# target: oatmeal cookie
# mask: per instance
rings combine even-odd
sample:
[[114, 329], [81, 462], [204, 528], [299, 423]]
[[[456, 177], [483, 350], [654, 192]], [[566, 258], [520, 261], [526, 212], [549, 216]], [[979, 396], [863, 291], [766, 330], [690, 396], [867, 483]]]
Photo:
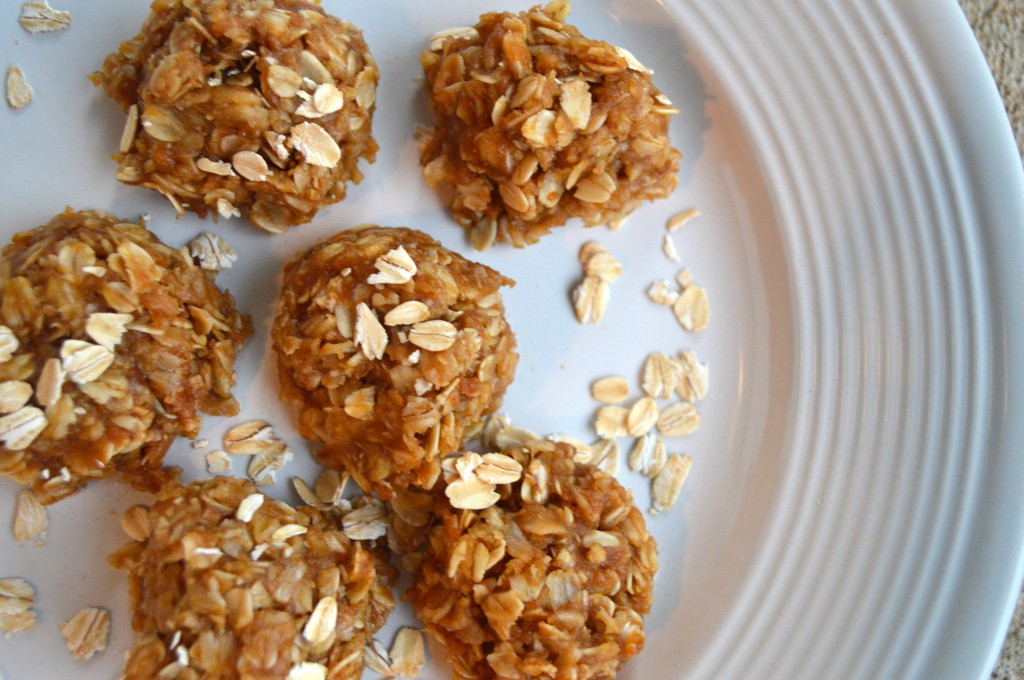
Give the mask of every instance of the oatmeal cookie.
[[506, 321], [499, 287], [514, 283], [491, 268], [469, 261], [446, 249], [424, 233], [409, 229], [370, 226], [343, 232], [305, 252], [287, 266], [272, 334], [283, 400], [298, 409], [300, 433], [321, 445], [315, 456], [326, 466], [349, 471], [362, 488], [389, 498], [397, 487], [431, 488], [438, 477], [440, 458], [460, 448], [465, 433], [499, 407], [506, 386], [511, 382], [517, 361], [514, 336]]
[[251, 223], [274, 234], [310, 220], [321, 207], [344, 199], [347, 181], [360, 182], [359, 159], [374, 160], [377, 147], [372, 135], [372, 119], [379, 70], [358, 28], [322, 11], [318, 0], [155, 0], [140, 33], [111, 54], [93, 78], [129, 115], [119, 154], [117, 178], [124, 183], [149, 187], [163, 193], [177, 209], [231, 217], [246, 209]]
[[364, 649], [395, 605], [389, 584], [394, 574], [373, 542], [352, 541], [312, 507], [294, 508], [262, 495], [249, 480], [222, 477], [185, 486], [169, 485], [148, 512], [133, 514], [131, 526], [137, 539], [110, 557], [113, 565], [128, 571], [134, 628], [139, 637], [125, 661], [125, 680], [146, 680], [157, 677], [238, 679], [247, 678], [305, 678], [358, 679], [362, 674]]
[[505, 449], [501, 455], [487, 454], [471, 466], [464, 463], [477, 454], [468, 454], [454, 465], [461, 475], [451, 475], [444, 494], [435, 493], [434, 524], [428, 531], [422, 563], [407, 597], [429, 632], [445, 647], [456, 678], [613, 678], [624, 662], [641, 650], [644, 640], [642, 616], [650, 611], [657, 560], [656, 545], [627, 489], [595, 466], [573, 463], [574, 448], [570, 444], [536, 440], [524, 447]]
[[48, 503], [75, 492], [90, 480], [121, 471], [143, 487], [155, 491], [162, 483], [161, 462], [175, 436], [196, 437], [202, 424], [200, 414], [234, 415], [239, 406], [231, 394], [235, 358], [251, 329], [249, 318], [238, 313], [230, 294], [217, 288], [211, 276], [179, 251], [165, 245], [143, 227], [100, 212], [74, 212], [68, 209], [44, 226], [16, 235], [0, 256], [0, 414], [0, 472], [34, 489]]
[[473, 245], [481, 250], [496, 240], [523, 247], [575, 216], [589, 226], [620, 220], [645, 201], [666, 197], [676, 188], [679, 154], [669, 143], [669, 118], [677, 111], [653, 83], [650, 72], [623, 48], [585, 37], [575, 27], [565, 23], [570, 7], [566, 0], [556, 0], [543, 8], [536, 7], [524, 13], [484, 13], [476, 26], [442, 31], [421, 56], [435, 127], [421, 132], [420, 153], [426, 183], [439, 191], [458, 222], [468, 230]]

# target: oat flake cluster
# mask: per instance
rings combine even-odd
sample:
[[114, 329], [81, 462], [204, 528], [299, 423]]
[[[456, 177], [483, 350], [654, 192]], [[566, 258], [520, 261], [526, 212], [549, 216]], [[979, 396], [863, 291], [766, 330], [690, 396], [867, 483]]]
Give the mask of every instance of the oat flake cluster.
[[566, 21], [570, 3], [556, 0], [543, 8], [536, 7], [524, 13], [485, 13], [476, 26], [440, 32], [421, 56], [435, 125], [422, 133], [421, 158], [427, 183], [440, 191], [456, 220], [469, 231], [471, 243], [481, 250], [495, 241], [524, 246], [575, 216], [589, 226], [619, 221], [645, 201], [666, 197], [676, 187], [679, 153], [671, 147], [668, 135], [670, 117], [678, 111], [653, 84], [650, 71], [625, 49], [585, 37]]
[[302, 436], [322, 444], [316, 454], [322, 464], [347, 470], [360, 485], [389, 499], [397, 487], [430, 488], [440, 475], [440, 459], [461, 447], [465, 434], [499, 406], [506, 386], [511, 382], [517, 360], [514, 337], [505, 319], [499, 287], [513, 282], [490, 268], [468, 261], [420, 232], [403, 228], [366, 227], [341, 233], [305, 252], [287, 266], [272, 336], [278, 360], [282, 400], [297, 408]]
[[45, 503], [75, 492], [89, 480], [125, 471], [136, 484], [153, 489], [163, 481], [162, 458], [176, 435], [197, 436], [201, 423], [200, 412], [226, 416], [239, 411], [232, 393], [235, 357], [251, 330], [248, 318], [236, 312], [231, 295], [217, 288], [210, 275], [179, 252], [161, 243], [143, 227], [101, 212], [74, 212], [69, 209], [42, 227], [16, 235], [0, 254], [0, 412], [0, 471], [22, 484], [32, 486]]
[[114, 565], [128, 570], [134, 627], [140, 636], [127, 657], [125, 680], [160, 678], [223, 678], [358, 679], [362, 675], [364, 650], [395, 604], [389, 586], [393, 575], [382, 554], [372, 544], [350, 540], [312, 507], [294, 509], [259, 493], [250, 481], [224, 477], [183, 487], [174, 485], [162, 492], [150, 510], [131, 520], [138, 540], [127, 545], [111, 558]]
[[128, 184], [147, 186], [164, 194], [178, 210], [232, 217], [246, 210], [251, 223], [274, 234], [310, 220], [320, 207], [343, 199], [348, 181], [360, 182], [359, 159], [374, 160], [377, 147], [371, 128], [379, 72], [359, 29], [323, 12], [316, 0], [156, 0], [141, 32], [108, 58], [93, 79], [129, 114], [118, 154], [118, 179]]

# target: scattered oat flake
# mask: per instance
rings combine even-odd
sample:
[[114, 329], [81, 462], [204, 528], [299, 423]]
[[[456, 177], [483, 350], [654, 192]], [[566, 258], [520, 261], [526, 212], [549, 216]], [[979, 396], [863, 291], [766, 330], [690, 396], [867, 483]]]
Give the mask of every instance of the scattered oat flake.
[[33, 392], [32, 386], [24, 381], [12, 380], [0, 382], [0, 414], [8, 414], [18, 410], [25, 406], [32, 396]]
[[293, 477], [291, 481], [296, 492], [306, 505], [323, 509], [330, 506], [326, 503], [322, 502], [316, 495], [312, 488], [300, 477]]
[[119, 144], [119, 151], [126, 154], [131, 148], [137, 134], [139, 122], [139, 114], [137, 104], [132, 104], [129, 108]]
[[652, 501], [651, 514], [657, 514], [670, 509], [675, 503], [686, 481], [692, 465], [692, 458], [688, 455], [673, 454], [666, 462], [662, 469], [654, 479], [652, 483]]
[[638, 472], [649, 478], [653, 478], [659, 473], [666, 462], [667, 452], [663, 439], [652, 433], [648, 433], [637, 439], [629, 456], [628, 464], [631, 471]]
[[272, 426], [264, 420], [252, 420], [244, 422], [229, 429], [223, 436], [223, 443], [225, 450], [229, 453], [241, 455], [255, 455], [272, 447], [276, 441]]
[[672, 262], [680, 262], [680, 257], [670, 234], [666, 233], [663, 236], [662, 248], [664, 253]]
[[449, 39], [457, 40], [466, 38], [475, 39], [479, 37], [477, 29], [473, 27], [453, 27], [437, 32], [431, 37], [429, 48], [432, 51], [441, 51], [445, 42]]
[[237, 519], [247, 523], [252, 520], [256, 512], [263, 504], [266, 497], [261, 493], [254, 493], [247, 496], [240, 502], [235, 514]]
[[657, 420], [657, 428], [660, 433], [666, 436], [683, 436], [691, 434], [697, 431], [700, 425], [700, 415], [692, 404], [685, 402], [678, 402], [663, 409]]
[[357, 76], [355, 85], [356, 91], [356, 103], [365, 110], [369, 110], [375, 103], [377, 82], [376, 77], [376, 69], [366, 65]]
[[344, 107], [345, 99], [344, 92], [340, 90], [332, 83], [327, 82], [318, 85], [311, 96], [303, 92], [298, 93], [300, 97], [309, 96], [308, 100], [304, 101], [296, 110], [296, 114], [309, 118], [318, 118], [339, 111]]
[[318, 124], [310, 122], [305, 122], [291, 128], [289, 138], [293, 147], [303, 155], [309, 164], [322, 167], [334, 168], [341, 159], [341, 151], [336, 141]]
[[56, 10], [50, 6], [46, 0], [28, 2], [23, 5], [19, 23], [31, 34], [65, 30], [71, 26], [71, 16], [69, 12]]
[[618, 46], [613, 46], [618, 55], [624, 59], [630, 69], [644, 73], [653, 74], [653, 71], [644, 66], [629, 50]]
[[360, 347], [367, 359], [381, 359], [384, 355], [388, 342], [387, 332], [381, 324], [374, 310], [365, 303], [361, 302], [356, 306], [355, 344]]
[[12, 613], [26, 610], [31, 607], [35, 596], [35, 592], [29, 583], [21, 578], [0, 578], [0, 613]]
[[85, 329], [86, 334], [101, 346], [112, 352], [121, 341], [123, 335], [127, 329], [127, 325], [133, 321], [132, 314], [120, 313], [97, 312], [89, 315], [86, 322]]
[[233, 155], [231, 163], [235, 171], [246, 180], [257, 182], [261, 182], [266, 180], [269, 173], [269, 167], [263, 157], [258, 153], [246, 150], [237, 152]]
[[676, 281], [680, 288], [680, 289], [684, 290], [693, 284], [693, 278], [692, 274], [688, 268], [684, 268], [676, 275]]
[[33, 91], [20, 68], [13, 66], [7, 70], [6, 89], [6, 96], [9, 106], [13, 109], [20, 109], [26, 106], [32, 101], [33, 95]]
[[619, 446], [617, 441], [613, 439], [605, 439], [603, 438], [591, 445], [592, 456], [591, 463], [606, 473], [612, 476], [616, 476], [619, 470], [620, 454]]
[[492, 506], [500, 500], [500, 496], [495, 491], [495, 485], [483, 481], [474, 475], [469, 477], [457, 479], [446, 486], [445, 493], [454, 508], [473, 510], [482, 510]]
[[377, 258], [374, 263], [377, 273], [371, 275], [368, 279], [368, 283], [372, 285], [381, 284], [399, 284], [409, 282], [418, 270], [415, 262], [404, 248], [400, 245]]
[[67, 646], [73, 658], [80, 660], [87, 660], [97, 653], [106, 649], [110, 630], [110, 613], [103, 609], [95, 607], [86, 607], [78, 612], [69, 620], [60, 626], [61, 633], [66, 639]]
[[699, 211], [695, 208], [691, 208], [680, 212], [670, 217], [666, 224], [666, 230], [670, 232], [674, 231], [696, 216], [699, 216]]
[[627, 399], [629, 395], [629, 388], [627, 378], [620, 376], [609, 376], [596, 380], [591, 386], [591, 394], [594, 399], [603, 403], [610, 404], [617, 404], [621, 403]]
[[315, 85], [333, 81], [333, 77], [330, 72], [318, 58], [311, 52], [307, 50], [303, 50], [299, 56], [299, 70], [304, 79], [308, 78]]
[[44, 537], [48, 522], [46, 509], [39, 500], [35, 493], [30, 490], [23, 490], [17, 495], [16, 508], [13, 526], [14, 539], [18, 541], [28, 541], [40, 537]]
[[650, 353], [644, 362], [641, 388], [648, 397], [658, 399], [669, 398], [677, 384], [678, 376], [678, 367], [663, 353]]
[[521, 479], [523, 470], [522, 465], [509, 456], [499, 453], [486, 453], [481, 456], [481, 464], [473, 471], [479, 479], [487, 483], [496, 485], [503, 484], [511, 484]]
[[296, 96], [303, 84], [302, 77], [299, 73], [288, 67], [278, 64], [272, 64], [267, 72], [267, 85], [272, 92], [280, 97], [287, 98]]
[[205, 455], [207, 469], [210, 474], [225, 474], [230, 470], [231, 464], [230, 458], [223, 450], [215, 450]]
[[379, 503], [368, 502], [367, 505], [354, 509], [344, 515], [342, 522], [342, 530], [350, 540], [374, 540], [386, 536], [388, 525], [388, 516], [385, 507]]
[[599, 409], [595, 418], [594, 427], [596, 433], [601, 437], [608, 439], [615, 439], [627, 435], [627, 418], [630, 412], [629, 409], [618, 406], [604, 406]]
[[580, 248], [578, 254], [578, 258], [582, 266], [586, 268], [587, 264], [591, 259], [600, 254], [611, 254], [604, 244], [596, 240], [591, 240], [583, 243]]
[[396, 676], [413, 678], [417, 676], [425, 663], [425, 650], [422, 632], [413, 628], [406, 627], [399, 630], [389, 653], [392, 660], [391, 669]]
[[43, 411], [33, 406], [25, 406], [0, 418], [0, 439], [9, 450], [17, 451], [26, 449], [49, 424]]
[[100, 377], [113, 363], [115, 359], [114, 353], [104, 346], [74, 339], [68, 339], [63, 342], [60, 349], [60, 355], [63, 369], [69, 379], [78, 384], [85, 384], [93, 381]]
[[583, 262], [583, 271], [586, 276], [595, 276], [609, 283], [615, 282], [621, 275], [622, 271], [622, 266], [618, 259], [606, 250], [594, 253]]
[[420, 301], [411, 300], [399, 304], [386, 313], [384, 320], [384, 324], [389, 326], [402, 325], [411, 325], [428, 319], [430, 314], [428, 306]]
[[314, 484], [314, 491], [319, 499], [325, 504], [336, 505], [341, 499], [346, 485], [349, 479], [349, 475], [332, 469], [325, 469], [320, 475]]
[[35, 598], [35, 592], [29, 583], [21, 578], [14, 577], [0, 579], [0, 630], [8, 635], [33, 629], [36, 624], [36, 613], [30, 610]]
[[[218, 214], [224, 219], [228, 219], [241, 217], [241, 212], [239, 208], [223, 197], [217, 199], [216, 205]], [[172, 196], [168, 195], [168, 199], [174, 204], [176, 209], [180, 215], [183, 211]]]
[[698, 360], [695, 351], [687, 350], [679, 353], [672, 361], [677, 367], [679, 373], [675, 389], [679, 397], [686, 402], [695, 403], [703, 400], [708, 388], [708, 366]]
[[8, 614], [0, 613], [0, 631], [4, 631], [6, 638], [15, 633], [28, 631], [35, 628], [37, 619], [36, 612], [29, 609]]
[[188, 249], [191, 256], [203, 270], [219, 271], [230, 269], [237, 260], [238, 256], [234, 248], [219, 235], [209, 232], [202, 232], [188, 243]]
[[659, 414], [659, 409], [656, 402], [652, 399], [648, 397], [644, 397], [637, 400], [629, 410], [626, 420], [626, 427], [627, 431], [631, 436], [639, 437], [647, 433], [656, 424]]
[[562, 84], [560, 94], [560, 107], [577, 130], [584, 130], [590, 121], [592, 108], [592, 97], [587, 82], [581, 79], [577, 79]]
[[453, 345], [458, 335], [458, 329], [450, 322], [440, 319], [434, 319], [413, 324], [408, 333], [408, 338], [410, 343], [424, 350], [435, 352], [444, 351]]
[[372, 638], [370, 643], [367, 644], [364, 649], [364, 659], [366, 667], [373, 672], [383, 676], [394, 676], [391, 666], [391, 659], [383, 645], [378, 639]]
[[703, 287], [696, 285], [691, 285], [686, 288], [673, 305], [673, 311], [679, 323], [686, 331], [695, 332], [701, 332], [706, 328], [709, 318], [709, 305], [706, 291]]
[[221, 176], [235, 176], [235, 172], [230, 163], [222, 161], [217, 161], [203, 157], [197, 160], [196, 165], [198, 169], [204, 172]]
[[659, 305], [670, 306], [674, 304], [679, 295], [676, 291], [671, 290], [667, 281], [662, 280], [653, 282], [647, 290], [647, 295], [649, 299]]
[[333, 634], [337, 626], [338, 612], [338, 604], [336, 598], [329, 596], [325, 596], [318, 601], [304, 627], [302, 632], [304, 638], [314, 645], [324, 642]]
[[293, 523], [283, 525], [274, 531], [271, 537], [272, 543], [282, 543], [294, 537], [306, 534], [308, 532], [308, 528], [302, 525]]
[[276, 475], [293, 458], [293, 454], [281, 441], [276, 441], [274, 446], [253, 456], [247, 469], [248, 476], [259, 486], [265, 486], [274, 482]]
[[582, 324], [597, 323], [602, 319], [610, 297], [610, 287], [606, 281], [596, 276], [586, 276], [583, 280], [573, 291], [572, 298], [577, 321]]
[[520, 129], [521, 134], [533, 145], [540, 148], [551, 146], [556, 141], [554, 125], [556, 119], [555, 112], [544, 109], [532, 115], [524, 121]]

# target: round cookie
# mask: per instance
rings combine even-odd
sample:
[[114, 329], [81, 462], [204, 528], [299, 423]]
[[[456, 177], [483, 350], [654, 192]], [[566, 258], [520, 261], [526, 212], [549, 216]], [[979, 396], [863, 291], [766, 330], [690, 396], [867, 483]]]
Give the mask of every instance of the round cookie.
[[676, 187], [680, 154], [672, 148], [668, 135], [670, 116], [678, 111], [653, 83], [650, 72], [626, 50], [582, 35], [566, 21], [570, 4], [565, 0], [557, 1], [517, 14], [505, 12], [483, 14], [477, 26], [441, 31], [421, 57], [435, 126], [425, 130], [419, 146], [426, 183], [440, 192], [456, 220], [468, 230], [472, 244], [480, 250], [497, 241], [523, 247], [575, 216], [589, 226], [618, 222], [645, 201], [667, 197]]
[[310, 220], [322, 206], [344, 199], [347, 181], [360, 182], [359, 159], [374, 160], [377, 147], [372, 135], [372, 118], [379, 72], [359, 29], [324, 12], [317, 0], [156, 0], [139, 34], [110, 55], [93, 78], [129, 115], [117, 158], [119, 181], [151, 188], [163, 193], [178, 210], [232, 217], [245, 211], [253, 225], [277, 234]]
[[143, 227], [100, 212], [74, 212], [69, 209], [44, 226], [16, 235], [0, 254], [0, 411], [0, 473], [33, 487], [46, 503], [69, 495], [91, 480], [122, 471], [140, 486], [154, 490], [162, 483], [161, 462], [175, 436], [197, 437], [201, 424], [200, 413], [233, 416], [239, 409], [230, 392], [234, 379], [233, 363], [251, 329], [249, 319], [236, 311], [231, 295], [215, 286], [211, 275], [175, 249], [166, 246]]
[[418, 557], [420, 566], [407, 596], [427, 630], [444, 646], [456, 678], [613, 678], [626, 660], [639, 652], [644, 644], [643, 617], [651, 609], [653, 580], [658, 566], [656, 545], [629, 493], [613, 478], [594, 466], [574, 463], [572, 445], [536, 440], [521, 448], [508, 448], [500, 454], [465, 454], [449, 465], [446, 459], [444, 493], [435, 493], [434, 518]]
[[394, 575], [383, 553], [372, 543], [351, 540], [313, 507], [292, 508], [261, 494], [249, 480], [221, 477], [187, 486], [171, 485], [163, 490], [150, 510], [138, 506], [127, 513], [125, 523], [135, 540], [110, 557], [113, 564], [128, 571], [134, 628], [139, 637], [125, 660], [125, 680], [171, 677], [240, 679], [245, 678], [325, 677], [356, 680], [362, 676], [364, 649], [395, 606], [389, 585]]
[[441, 458], [461, 447], [464, 436], [500, 405], [506, 386], [511, 382], [517, 361], [514, 336], [506, 321], [499, 287], [514, 283], [492, 269], [470, 261], [445, 248], [424, 233], [409, 229], [370, 226], [342, 232], [299, 256], [287, 265], [271, 337], [277, 356], [282, 399], [297, 409], [302, 436], [321, 445], [314, 455], [325, 466], [347, 470], [363, 488], [390, 499], [395, 489], [410, 487], [430, 488], [438, 478]]

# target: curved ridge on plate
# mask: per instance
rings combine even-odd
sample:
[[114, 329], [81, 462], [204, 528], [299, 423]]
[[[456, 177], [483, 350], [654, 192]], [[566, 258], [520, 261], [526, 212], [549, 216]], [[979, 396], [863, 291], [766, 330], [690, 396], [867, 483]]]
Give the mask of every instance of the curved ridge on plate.
[[[983, 301], [989, 298], [971, 186], [959, 171], [965, 159], [944, 108], [940, 89], [899, 13], [872, 5], [837, 6], [775, 3], [750, 7], [687, 7], [682, 22], [695, 42], [708, 41], [711, 58], [761, 152], [764, 174], [773, 189], [794, 283], [792, 301], [798, 345], [788, 467], [759, 559], [719, 636], [697, 666], [695, 677], [919, 677], [937, 643], [933, 639], [961, 581], [984, 479], [993, 388], [992, 321]], [[986, 652], [964, 661], [962, 669], [976, 673], [990, 655]]]

